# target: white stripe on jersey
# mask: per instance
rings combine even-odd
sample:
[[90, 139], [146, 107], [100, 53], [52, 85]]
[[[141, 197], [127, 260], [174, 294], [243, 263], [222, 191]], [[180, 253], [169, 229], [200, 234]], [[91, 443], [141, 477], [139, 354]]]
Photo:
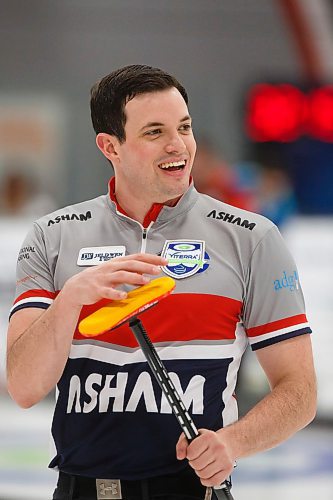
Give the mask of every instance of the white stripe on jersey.
[[[69, 358], [72, 359], [89, 358], [98, 361], [111, 363], [120, 366], [127, 364], [132, 364], [147, 361], [144, 355], [139, 347], [135, 348], [129, 348], [103, 342], [83, 340], [85, 341], [74, 341], [71, 347]], [[184, 345], [176, 345], [160, 346], [155, 343], [155, 347], [161, 359], [165, 360], [186, 359], [217, 359], [234, 358], [239, 348], [235, 349], [236, 340], [227, 346], [225, 343], [213, 342], [207, 342], [207, 344], [197, 344], [188, 340]]]
[[295, 332], [304, 328], [309, 327], [309, 323], [307, 321], [306, 323], [296, 324], [292, 326], [273, 331], [265, 334], [259, 335], [255, 337], [249, 337], [250, 346], [251, 345], [255, 345], [255, 344], [263, 341], [269, 339], [291, 332], [295, 331]]
[[23, 299], [15, 303], [10, 310], [10, 314], [19, 306], [24, 304], [31, 303], [44, 303], [49, 305], [53, 303], [54, 299], [52, 299], [44, 297], [30, 297]]
[[234, 396], [237, 380], [237, 376], [242, 356], [248, 344], [247, 338], [244, 334], [244, 328], [242, 323], [238, 323], [236, 328], [237, 348], [238, 346], [237, 355], [234, 355], [234, 358], [230, 364], [227, 373], [227, 384], [225, 389], [222, 394], [222, 398], [224, 403], [224, 409], [222, 415], [223, 421], [225, 426], [230, 424], [237, 420], [238, 416], [238, 409], [237, 400]]

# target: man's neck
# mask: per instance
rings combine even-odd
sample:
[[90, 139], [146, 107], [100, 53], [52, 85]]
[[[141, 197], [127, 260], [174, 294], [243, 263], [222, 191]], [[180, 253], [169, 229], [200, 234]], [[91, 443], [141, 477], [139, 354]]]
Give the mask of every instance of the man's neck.
[[166, 200], [165, 202], [149, 201], [144, 200], [135, 198], [129, 202], [127, 197], [123, 197], [122, 194], [117, 192], [116, 189], [115, 195], [118, 203], [124, 212], [131, 218], [137, 221], [143, 225], [147, 215], [156, 206], [166, 205], [169, 206], [175, 206], [180, 198], [181, 196], [175, 198], [170, 200]]
[[115, 177], [112, 177], [109, 182], [109, 194], [112, 201], [116, 204], [118, 211], [138, 222], [146, 228], [152, 221], [155, 221], [164, 205], [172, 207], [176, 205], [184, 193], [172, 198], [161, 201], [159, 200], [142, 198], [138, 197], [136, 193], [132, 197], [132, 194], [128, 188], [124, 191], [122, 190], [121, 185], [117, 185]]

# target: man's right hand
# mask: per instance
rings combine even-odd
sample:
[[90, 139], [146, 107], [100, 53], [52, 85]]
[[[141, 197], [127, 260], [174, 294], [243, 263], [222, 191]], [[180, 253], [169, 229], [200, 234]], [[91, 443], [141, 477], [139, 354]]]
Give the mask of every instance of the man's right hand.
[[102, 299], [118, 300], [126, 297], [127, 293], [116, 288], [124, 284], [137, 286], [141, 286], [149, 282], [150, 278], [146, 275], [156, 276], [161, 272], [160, 267], [167, 264], [167, 260], [157, 255], [140, 253], [122, 257], [118, 257], [100, 265], [89, 268], [70, 278], [65, 284], [62, 291], [62, 295], [66, 295], [68, 301], [74, 306], [81, 306], [95, 303]]
[[82, 306], [96, 303], [102, 299], [117, 300], [126, 297], [117, 287], [124, 285], [142, 286], [149, 281], [149, 276], [157, 276], [160, 272], [160, 266], [167, 265], [167, 260], [159, 256], [148, 254], [136, 254], [123, 257], [116, 258], [100, 265], [89, 268], [68, 279], [61, 291], [48, 309], [28, 308], [19, 310], [12, 316], [8, 330], [7, 343], [7, 375], [8, 389], [13, 398], [21, 406], [27, 408], [39, 401], [54, 387], [60, 378], [70, 353], [73, 335], [75, 330]]

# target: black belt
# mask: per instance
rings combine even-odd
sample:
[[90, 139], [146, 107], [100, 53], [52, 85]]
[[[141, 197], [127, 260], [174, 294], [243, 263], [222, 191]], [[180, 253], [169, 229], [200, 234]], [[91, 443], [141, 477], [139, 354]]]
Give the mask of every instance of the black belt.
[[182, 495], [191, 497], [194, 499], [205, 499], [206, 488], [201, 484], [199, 479], [191, 468], [186, 468], [178, 473], [164, 476], [159, 476], [141, 480], [98, 479], [64, 473], [60, 472], [56, 491], [54, 497], [55, 500], [62, 498], [62, 494], [67, 494], [67, 498], [71, 498], [70, 493], [75, 498], [104, 499], [116, 499], [136, 496], [143, 499], [147, 499], [156, 495]]

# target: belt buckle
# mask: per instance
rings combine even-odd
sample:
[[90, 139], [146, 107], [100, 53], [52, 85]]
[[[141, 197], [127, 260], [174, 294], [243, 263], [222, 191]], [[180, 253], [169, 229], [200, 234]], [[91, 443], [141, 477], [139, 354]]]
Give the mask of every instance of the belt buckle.
[[121, 485], [120, 480], [112, 479], [96, 479], [97, 500], [115, 500], [122, 499], [121, 489]]

